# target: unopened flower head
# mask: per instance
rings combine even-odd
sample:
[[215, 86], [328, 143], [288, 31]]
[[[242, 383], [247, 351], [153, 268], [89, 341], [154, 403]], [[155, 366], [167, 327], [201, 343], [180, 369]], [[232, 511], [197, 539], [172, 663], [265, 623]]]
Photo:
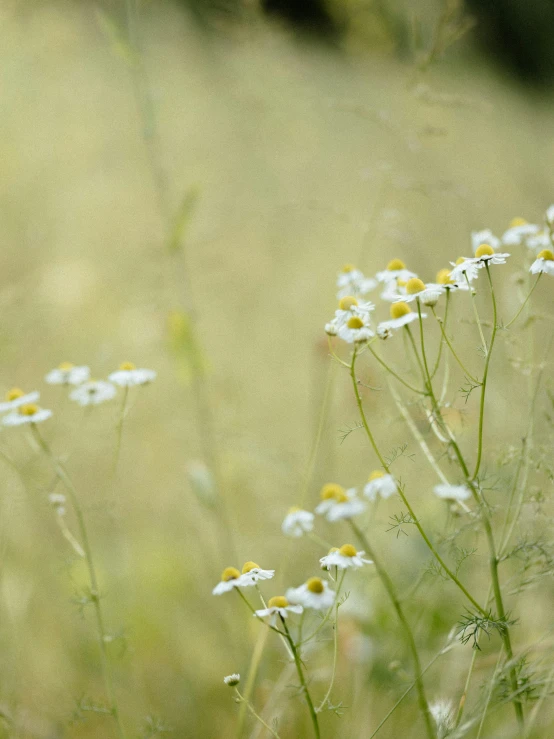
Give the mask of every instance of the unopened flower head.
[[328, 483], [322, 489], [320, 495], [321, 499], [321, 503], [316, 507], [315, 512], [320, 515], [324, 515], [329, 522], [334, 522], [342, 519], [346, 519], [358, 515], [364, 511], [366, 507], [364, 502], [357, 498], [355, 489], [345, 490], [342, 486], [335, 483]]
[[304, 534], [312, 531], [314, 523], [314, 514], [310, 512], [297, 507], [292, 507], [289, 511], [282, 523], [282, 530], [284, 535], [296, 538], [303, 536]]
[[[402, 301], [391, 304], [390, 310], [391, 320], [382, 322], [378, 325], [377, 329], [378, 335], [380, 335], [387, 331], [394, 331], [402, 327], [407, 325], [413, 321], [418, 320], [418, 312], [412, 312], [410, 307], [407, 302]], [[422, 313], [422, 317], [426, 317], [426, 314]]]
[[334, 548], [325, 556], [320, 559], [320, 564], [323, 569], [328, 570], [334, 566], [341, 570], [351, 568], [360, 568], [367, 564], [373, 564], [372, 560], [364, 559], [365, 552], [356, 550], [354, 546], [350, 544], [345, 544], [339, 548]]
[[129, 387], [148, 384], [156, 379], [156, 372], [150, 369], [138, 368], [131, 362], [123, 362], [120, 366], [118, 370], [110, 374], [108, 378], [110, 381], [122, 387]]
[[286, 594], [286, 598], [289, 603], [317, 610], [327, 610], [332, 606], [335, 600], [335, 592], [330, 589], [327, 582], [318, 577], [313, 577], [297, 588], [289, 588]]
[[472, 250], [474, 253], [476, 249], [483, 244], [488, 244], [495, 250], [501, 247], [501, 240], [496, 236], [493, 233], [490, 229], [486, 229], [471, 233], [471, 238]]
[[393, 476], [380, 470], [374, 470], [371, 474], [363, 490], [364, 495], [370, 500], [374, 501], [379, 497], [386, 499], [390, 497], [398, 492], [398, 486]]
[[14, 411], [5, 416], [2, 420], [2, 424], [8, 426], [17, 426], [27, 424], [36, 424], [44, 421], [48, 419], [52, 416], [52, 410], [42, 409], [34, 403], [27, 403], [20, 406]]
[[240, 683], [240, 674], [236, 673], [224, 677], [223, 680], [224, 684], [231, 687], [234, 687]]
[[546, 273], [554, 277], [554, 251], [547, 249], [545, 249], [538, 254], [536, 259], [531, 266], [529, 271], [534, 274]]
[[388, 262], [386, 269], [377, 273], [376, 277], [379, 282], [387, 283], [391, 281], [401, 280], [406, 281], [416, 276], [416, 274], [407, 269], [405, 264], [402, 260], [395, 258]]
[[89, 379], [90, 375], [90, 370], [88, 366], [77, 366], [68, 362], [63, 362], [56, 368], [52, 370], [45, 376], [45, 380], [48, 384], [69, 385], [79, 385]]
[[48, 501], [52, 506], [56, 512], [59, 516], [64, 516], [66, 512], [66, 498], [64, 494], [58, 493], [50, 493], [48, 496]]
[[112, 383], [101, 381], [89, 380], [81, 385], [77, 388], [71, 391], [69, 397], [82, 406], [97, 405], [114, 398], [117, 392], [116, 388]]
[[252, 561], [248, 561], [243, 565], [242, 572], [242, 579], [252, 581], [248, 584], [254, 584], [259, 581], [273, 578], [275, 574], [275, 570], [267, 570], [263, 569], [256, 563]]
[[5, 394], [5, 401], [0, 404], [0, 412], [12, 410], [26, 404], [35, 403], [39, 400], [40, 394], [37, 390], [30, 393], [25, 393], [21, 388], [14, 387]]
[[291, 604], [284, 595], [270, 597], [266, 608], [257, 610], [255, 611], [254, 615], [259, 618], [271, 617], [271, 621], [275, 621], [276, 617], [287, 618], [291, 613], [296, 614], [301, 614], [303, 611], [303, 606], [300, 604]]
[[345, 264], [338, 276], [337, 281], [337, 299], [352, 295], [353, 296], [362, 297], [374, 289], [377, 284], [375, 279], [365, 277], [361, 271], [351, 264]]
[[434, 492], [439, 498], [451, 501], [464, 501], [471, 497], [471, 491], [464, 485], [437, 484], [434, 488]]

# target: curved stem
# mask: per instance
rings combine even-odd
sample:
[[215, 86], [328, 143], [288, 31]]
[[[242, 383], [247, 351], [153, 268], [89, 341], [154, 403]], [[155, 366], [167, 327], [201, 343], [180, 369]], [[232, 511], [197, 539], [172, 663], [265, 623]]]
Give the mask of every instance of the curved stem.
[[255, 710], [247, 698], [243, 697], [235, 686], [235, 692], [241, 703], [245, 705], [250, 712], [269, 732], [276, 739], [280, 739], [279, 735], [269, 726]]
[[401, 625], [404, 630], [414, 666], [414, 675], [420, 708], [424, 718], [427, 734], [430, 739], [434, 739], [436, 735], [425, 692], [422, 676], [422, 670], [415, 640], [410, 626], [406, 618], [392, 581], [387, 572], [376, 555], [367, 538], [352, 519], [348, 519], [354, 533], [369, 556], [373, 561], [378, 575], [386, 590]]
[[[465, 375], [476, 384], [480, 384], [478, 380], [469, 372], [463, 363], [454, 349], [446, 333], [445, 327], [443, 326], [443, 322], [440, 318], [436, 313], [434, 307], [431, 308], [433, 314], [437, 321], [441, 330], [444, 341], [448, 346], [452, 354], [458, 363]], [[436, 371], [436, 368], [431, 376], [431, 380], [433, 378]]]
[[316, 739], [320, 739], [320, 730], [317, 715], [310, 694], [304, 674], [300, 657], [298, 650], [287, 627], [285, 619], [281, 618], [287, 639], [289, 643], [293, 655], [296, 668], [303, 692], [304, 693], [310, 714], [314, 732]]
[[107, 639], [100, 599], [99, 587], [87, 530], [83, 513], [78, 498], [77, 492], [63, 464], [52, 452], [36, 426], [32, 423], [31, 427], [35, 438], [39, 445], [51, 462], [57, 474], [67, 489], [77, 521], [88, 571], [90, 586], [90, 598], [93, 604], [96, 616], [102, 667], [106, 692], [110, 706], [110, 712], [116, 721], [119, 737], [125, 739], [125, 732], [122, 725], [118, 706], [115, 695], [106, 644]]
[[[438, 371], [442, 354], [444, 343], [444, 334], [439, 346], [439, 349], [433, 370], [431, 374], [431, 379], [433, 379]], [[450, 301], [450, 290], [446, 290], [446, 302], [444, 314], [444, 319], [441, 319], [440, 324], [442, 327], [442, 322], [443, 320], [446, 327], [448, 316], [448, 312]], [[435, 312], [434, 306], [430, 306], [433, 313], [438, 320], [439, 320]]]
[[542, 272], [539, 272], [536, 280], [527, 296], [517, 312], [504, 328], [507, 329], [515, 322], [523, 310], [527, 303], [531, 297], [534, 291], [537, 286], [542, 275]]
[[370, 345], [368, 345], [370, 350], [372, 354], [375, 358], [385, 369], [388, 372], [393, 376], [406, 387], [415, 393], [425, 395], [425, 392], [416, 388], [407, 382], [379, 357], [379, 356]]
[[482, 343], [483, 349], [486, 354], [487, 350], [487, 347], [483, 332], [481, 323], [479, 315], [477, 309], [475, 301], [475, 295], [468, 278], [466, 272], [465, 274], [466, 281], [469, 289], [471, 298], [473, 310]]

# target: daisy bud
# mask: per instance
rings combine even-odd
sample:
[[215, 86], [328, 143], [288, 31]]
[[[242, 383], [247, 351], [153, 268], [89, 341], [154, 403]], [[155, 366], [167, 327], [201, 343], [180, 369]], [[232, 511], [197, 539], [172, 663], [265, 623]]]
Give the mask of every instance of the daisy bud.
[[223, 682], [230, 687], [234, 687], [238, 685], [240, 682], [240, 674], [235, 673], [224, 677]]

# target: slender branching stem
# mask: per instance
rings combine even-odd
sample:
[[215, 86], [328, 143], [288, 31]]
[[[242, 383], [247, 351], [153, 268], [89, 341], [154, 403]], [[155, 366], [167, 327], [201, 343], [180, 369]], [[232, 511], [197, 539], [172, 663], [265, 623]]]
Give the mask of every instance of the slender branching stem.
[[255, 719], [261, 723], [272, 736], [276, 739], [280, 739], [279, 734], [266, 723], [261, 716], [257, 713], [252, 705], [248, 699], [242, 695], [235, 686], [234, 690], [237, 697], [237, 701], [245, 706]]
[[[473, 374], [468, 371], [456, 352], [446, 333], [445, 325], [446, 317], [444, 322], [437, 314], [433, 306], [431, 309], [435, 318], [437, 321], [441, 330], [444, 342], [445, 342], [464, 373], [474, 384], [480, 384]], [[436, 369], [435, 369], [431, 375], [431, 379], [433, 379]]]
[[425, 392], [415, 387], [406, 381], [398, 374], [380, 357], [370, 345], [369, 346], [370, 351], [375, 358], [385, 369], [388, 372], [406, 387], [413, 392], [418, 394], [425, 395]]
[[514, 316], [504, 327], [506, 329], [510, 328], [510, 327], [517, 319], [520, 315], [526, 305], [531, 297], [534, 291], [537, 286], [542, 275], [542, 272], [538, 272], [537, 278], [522, 304], [517, 312]]
[[281, 618], [284, 630], [292, 652], [298, 676], [301, 686], [309, 711], [315, 738], [320, 739], [320, 729], [317, 715], [308, 687], [304, 673], [299, 651], [293, 640], [286, 623], [285, 619]]
[[475, 294], [471, 286], [467, 273], [465, 273], [465, 277], [469, 290], [471, 298], [472, 306], [474, 314], [478, 328], [481, 340], [484, 353], [487, 354], [487, 345], [485, 340], [481, 322], [477, 309], [475, 299]]

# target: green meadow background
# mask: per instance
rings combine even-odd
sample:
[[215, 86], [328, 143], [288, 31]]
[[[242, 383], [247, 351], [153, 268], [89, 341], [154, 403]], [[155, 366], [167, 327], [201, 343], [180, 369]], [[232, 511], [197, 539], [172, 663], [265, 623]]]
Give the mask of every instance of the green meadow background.
[[[176, 737], [235, 737], [239, 710], [221, 679], [235, 670], [246, 676], [261, 628], [236, 599], [210, 595], [223, 567], [251, 560], [278, 570], [277, 590], [263, 586], [268, 597], [317, 573], [318, 546], [308, 540], [286, 541], [279, 528], [289, 506], [298, 504], [326, 390], [330, 399], [306, 500], [312, 508], [324, 481], [360, 486], [376, 464], [362, 434], [353, 431], [341, 444], [341, 432], [358, 422], [348, 376], [330, 362], [323, 328], [335, 308], [335, 278], [343, 262], [353, 262], [371, 275], [398, 256], [426, 280], [461, 254], [469, 255], [471, 230], [489, 227], [501, 235], [515, 215], [537, 223], [554, 198], [554, 106], [550, 93], [521, 85], [482, 55], [470, 31], [424, 70], [413, 52], [400, 54], [379, 16], [345, 5], [353, 14], [340, 46], [301, 37], [247, 3], [237, 16], [222, 10], [207, 27], [188, 6], [164, 2], [131, 3], [131, 37], [123, 3], [5, 1], [0, 8], [0, 388], [38, 389], [55, 416], [41, 427], [50, 445], [66, 462], [84, 507], [102, 587], [117, 694], [129, 737], [155, 736], [155, 725]], [[51, 468], [21, 428], [0, 432], [0, 448], [17, 466], [0, 461], [0, 736], [35, 739], [115, 737], [111, 718], [76, 707], [101, 705], [105, 699], [92, 611], [76, 602], [86, 585], [86, 572], [61, 535], [46, 495], [57, 485]], [[335, 701], [345, 704], [342, 718], [328, 712], [322, 716], [323, 736], [366, 739], [410, 682], [410, 663], [388, 601], [374, 575], [353, 575], [341, 622]], [[525, 432], [528, 381], [520, 369], [526, 337], [504, 340], [493, 363], [486, 430], [488, 471], [506, 482], [514, 469], [504, 463]], [[409, 442], [396, 468], [429, 529], [439, 538], [448, 516], [430, 491], [436, 479], [388, 396], [386, 380], [364, 356], [362, 377], [383, 392], [365, 392], [367, 407], [385, 452]], [[112, 473], [121, 398], [86, 413], [42, 377], [62, 361], [91, 365], [93, 377], [104, 378], [125, 359], [158, 371], [157, 382], [132, 392], [116, 477]], [[251, 699], [260, 710], [279, 686], [274, 712], [284, 738], [309, 736], [309, 725], [279, 643], [268, 635]], [[426, 664], [442, 646], [466, 606], [447, 582], [425, 576], [408, 609]], [[406, 593], [428, 564], [428, 552], [416, 535], [388, 533], [389, 517], [402, 509], [394, 498], [380, 505], [371, 531], [402, 592]], [[516, 650], [530, 644], [551, 627], [554, 593], [550, 576], [518, 596], [508, 596], [508, 607], [520, 620], [514, 631]], [[426, 677], [429, 697], [459, 699], [471, 657], [469, 644], [439, 659]], [[414, 696], [409, 696], [378, 736], [422, 737]], [[508, 319], [519, 304], [517, 265], [496, 271], [501, 314]], [[324, 641], [306, 658], [316, 696], [325, 694], [332, 654]], [[477, 339], [465, 299], [451, 331], [477, 367]], [[478, 658], [470, 702], [494, 670], [499, 639], [493, 637]], [[486, 548], [481, 545], [463, 576], [482, 597], [488, 586]], [[471, 451], [478, 402], [473, 398], [450, 419]], [[522, 525], [550, 534], [548, 501], [525, 504]], [[484, 737], [516, 737], [509, 705], [492, 713]], [[420, 4], [422, 50], [431, 49], [441, 4]], [[545, 705], [533, 738], [554, 734], [552, 706]], [[352, 538], [347, 529], [318, 524], [318, 532], [339, 545]], [[535, 326], [535, 347], [542, 352], [552, 328], [546, 319]], [[536, 296], [544, 314], [553, 309], [546, 277]], [[206, 482], [204, 462], [218, 467], [218, 489]], [[386, 349], [400, 368], [406, 360], [401, 343]], [[248, 717], [242, 737], [267, 737]], [[223, 495], [230, 522], [222, 525], [217, 497]], [[548, 396], [539, 398], [539, 428], [547, 410]]]

